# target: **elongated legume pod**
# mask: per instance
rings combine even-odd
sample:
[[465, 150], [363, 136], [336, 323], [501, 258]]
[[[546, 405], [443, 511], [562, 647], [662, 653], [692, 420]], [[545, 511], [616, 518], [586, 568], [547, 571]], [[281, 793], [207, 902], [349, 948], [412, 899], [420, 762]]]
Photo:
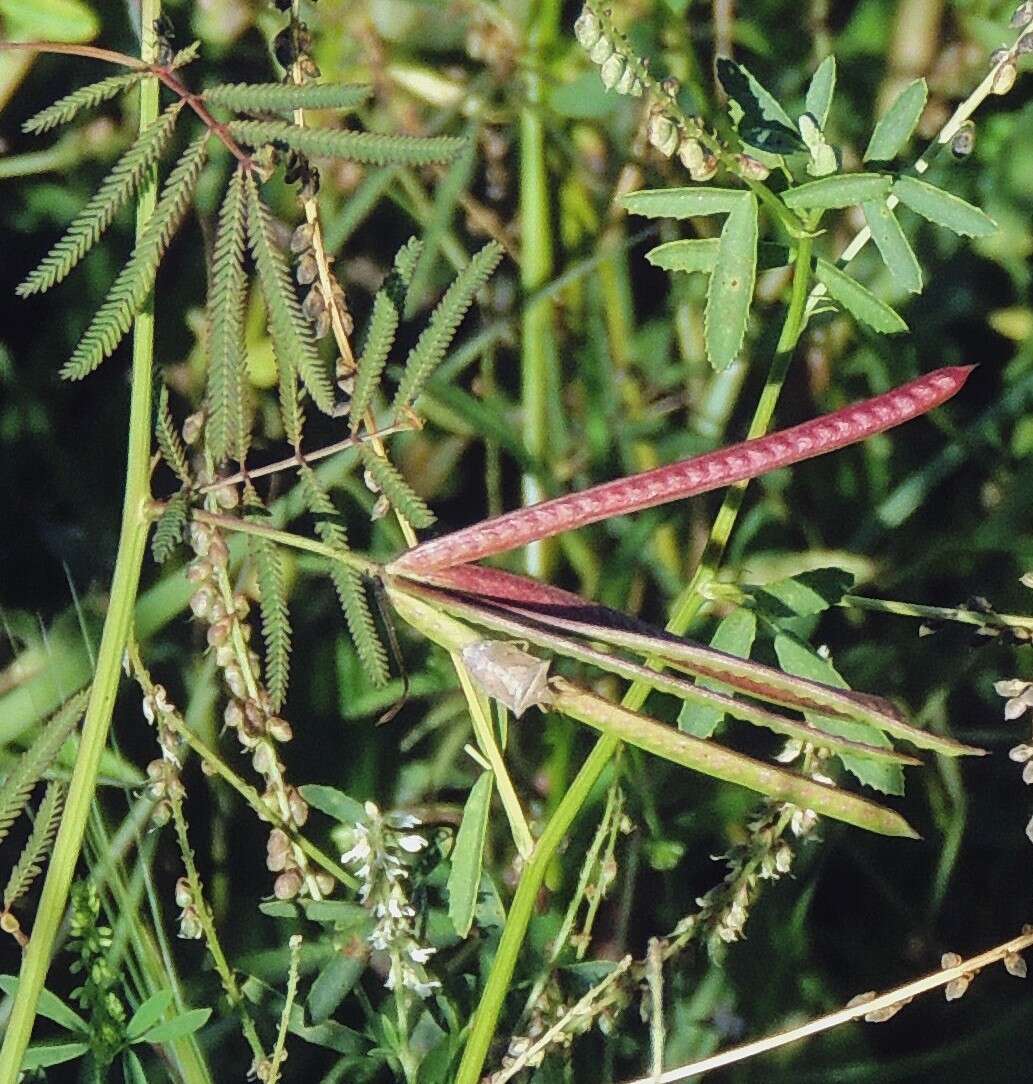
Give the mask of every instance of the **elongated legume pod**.
[[422, 573], [471, 562], [579, 527], [723, 487], [850, 445], [921, 415], [952, 397], [963, 385], [973, 366], [940, 368], [891, 391], [799, 425], [725, 448], [510, 512], [415, 546], [390, 565], [388, 571]]

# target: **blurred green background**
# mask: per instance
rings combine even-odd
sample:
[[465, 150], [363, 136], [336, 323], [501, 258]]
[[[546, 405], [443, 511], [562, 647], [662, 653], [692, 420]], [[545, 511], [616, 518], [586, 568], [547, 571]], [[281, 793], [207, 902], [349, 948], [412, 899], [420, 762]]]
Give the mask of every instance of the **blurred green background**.
[[[785, 282], [776, 272], [763, 277], [741, 364], [715, 376], [702, 355], [702, 286], [658, 272], [641, 257], [668, 228], [626, 222], [611, 209], [616, 189], [684, 183], [675, 166], [645, 154], [637, 102], [607, 94], [570, 33], [578, 5], [322, 0], [307, 11], [326, 78], [373, 81], [378, 92], [367, 122], [383, 130], [469, 132], [478, 147], [460, 204], [438, 199], [435, 172], [382, 179], [344, 169], [323, 174], [324, 222], [359, 328], [398, 244], [429, 228], [436, 252], [423, 284], [423, 312], [489, 228], [520, 258], [520, 114], [531, 108], [544, 124], [552, 266], [545, 273], [557, 359], [541, 460], [529, 450], [520, 399], [519, 327], [529, 294], [511, 257], [422, 403], [428, 427], [395, 443], [399, 464], [449, 529], [518, 502], [523, 471], [557, 493], [736, 440], [744, 433], [776, 339]], [[912, 331], [899, 339], [870, 336], [843, 316], [816, 319], [797, 353], [777, 416], [784, 426], [951, 363], [981, 366], [951, 406], [886, 438], [760, 481], [750, 493], [726, 563], [727, 578], [750, 584], [829, 564], [855, 573], [857, 593], [949, 607], [979, 596], [1000, 612], [1033, 613], [1033, 592], [1018, 582], [1033, 566], [1033, 305], [1033, 83], [1026, 69], [1013, 91], [980, 109], [972, 157], [938, 162], [935, 181], [982, 207], [1001, 224], [997, 235], [973, 244], [901, 215], [925, 271], [924, 294], [902, 297], [869, 252], [856, 262], [856, 275], [901, 310]], [[994, 681], [1033, 676], [1033, 649], [953, 626], [923, 637], [913, 619], [833, 609], [803, 626], [856, 688], [893, 696], [922, 724], [986, 746], [989, 758], [912, 769], [900, 808], [924, 837], [912, 844], [825, 824], [788, 878], [766, 892], [721, 966], [699, 953], [669, 969], [667, 1065], [788, 1025], [937, 967], [942, 952], [973, 953], [1014, 935], [1033, 915], [1033, 846], [1023, 833], [1033, 801], [1006, 749], [1029, 738], [1030, 717], [1005, 724]], [[61, 384], [56, 375], [127, 253], [133, 224], [126, 214], [68, 282], [43, 297], [20, 302], [13, 292], [133, 136], [133, 102], [116, 103], [69, 130], [30, 140], [20, 122], [61, 94], [108, 73], [80, 58], [0, 56], [0, 224], [0, 487], [8, 510], [0, 541], [0, 601], [7, 628], [4, 663], [25, 649], [60, 664], [95, 636], [116, 550], [128, 394], [125, 349], [82, 385]], [[624, 0], [613, 15], [657, 71], [681, 77], [687, 102], [709, 119], [717, 115], [711, 58], [729, 47], [786, 103], [798, 103], [815, 64], [831, 50], [840, 63], [829, 137], [856, 163], [879, 110], [905, 80], [926, 76], [931, 100], [919, 129], [929, 138], [986, 71], [989, 52], [1005, 40], [1010, 5], [973, 0], [753, 1]], [[463, 709], [442, 659], [405, 640], [419, 693], [389, 728], [372, 728], [384, 699], [365, 687], [327, 585], [299, 561], [291, 606], [297, 641], [288, 714], [297, 737], [286, 753], [292, 780], [328, 783], [377, 802], [456, 811], [474, 774], [462, 755]], [[855, 1025], [712, 1078], [733, 1081], [1026, 1081], [1033, 1052], [1033, 1006], [1025, 986], [995, 967], [957, 1004], [929, 995], [880, 1027]], [[618, 884], [601, 913], [599, 953], [643, 952], [648, 937], [666, 932], [723, 873], [711, 860], [744, 830], [750, 797], [644, 758], [630, 759], [626, 784], [636, 831], [622, 846]], [[658, 622], [698, 558], [719, 494], [583, 531], [545, 555], [554, 580]], [[190, 768], [191, 824], [231, 951], [244, 961], [282, 943], [282, 931], [253, 907], [266, 888], [262, 828]], [[182, 417], [199, 402], [206, 261], [223, 163], [217, 159], [202, 183], [200, 202], [158, 277], [158, 356]], [[267, 43], [283, 21], [271, 5], [244, 0], [167, 3], [181, 45], [196, 37], [205, 45], [192, 82], [278, 79]], [[159, 592], [175, 573], [146, 566], [153, 629], [145, 650], [157, 675], [212, 728], [211, 679], [181, 605]], [[126, 4], [0, 0], [4, 36], [84, 40], [135, 53], [136, 33]], [[588, 743], [571, 724], [530, 714], [517, 728], [510, 759], [517, 784], [539, 814], [553, 806]], [[647, 1028], [631, 1008], [613, 1037], [580, 1040], [571, 1080], [620, 1079], [643, 1070]], [[594, 824], [588, 813], [542, 903], [541, 932], [561, 913]], [[140, 767], [155, 754], [132, 693], [114, 721], [124, 757]], [[397, 537], [354, 504], [356, 542], [384, 557], [400, 548]], [[287, 1079], [319, 1079], [332, 1063], [324, 1051], [294, 1043]], [[26, 699], [0, 698], [0, 737], [20, 741], [18, 712], [41, 708], [41, 684]], [[256, 462], [281, 453], [275, 423], [260, 415]], [[156, 857], [158, 882], [171, 884], [179, 862], [171, 844]], [[252, 312], [256, 381], [268, 352], [258, 311]], [[291, 193], [273, 185], [272, 201], [287, 222], [297, 221]], [[112, 822], [126, 812], [121, 790], [103, 794]], [[715, 606], [692, 633], [706, 639], [722, 609]], [[181, 948], [185, 973], [201, 966], [199, 947]], [[827, 241], [837, 252], [854, 232], [843, 223]], [[311, 428], [312, 447], [336, 435], [330, 423]], [[504, 881], [503, 830], [495, 832], [497, 874]], [[536, 1080], [569, 1079], [548, 1061]], [[171, 493], [171, 479], [156, 473], [155, 493]], [[235, 1052], [240, 1038], [227, 1031], [217, 1040]]]

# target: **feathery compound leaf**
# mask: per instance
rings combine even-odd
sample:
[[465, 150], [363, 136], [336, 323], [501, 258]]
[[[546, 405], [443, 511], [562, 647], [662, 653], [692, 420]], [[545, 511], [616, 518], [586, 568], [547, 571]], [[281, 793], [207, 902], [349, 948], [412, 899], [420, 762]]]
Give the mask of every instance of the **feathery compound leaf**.
[[206, 394], [207, 416], [205, 435], [207, 447], [217, 465], [233, 454], [243, 463], [247, 437], [243, 406], [246, 385], [246, 354], [244, 334], [244, 310], [247, 285], [244, 261], [247, 236], [243, 172], [237, 169], [231, 177], [220, 212], [218, 230], [213, 256], [209, 305], [209, 358]]
[[[361, 662], [371, 681], [381, 688], [389, 678], [385, 650], [380, 642], [360, 577], [354, 569], [339, 562], [332, 562], [328, 570]], [[312, 470], [306, 463], [299, 468], [299, 476], [307, 505], [316, 517], [315, 531], [324, 542], [344, 552], [348, 550], [347, 533], [337, 518], [337, 509]]]
[[705, 334], [708, 357], [714, 369], [723, 370], [735, 360], [743, 342], [753, 294], [757, 261], [758, 218], [757, 201], [752, 192], [737, 194], [738, 200], [726, 219], [719, 240], [716, 262], [710, 279], [705, 316]]
[[107, 229], [117, 212], [136, 191], [144, 178], [149, 174], [169, 143], [184, 102], [177, 101], [143, 132], [122, 156], [91, 199], [70, 224], [64, 234], [38, 265], [15, 290], [23, 298], [46, 290], [65, 278]]
[[252, 147], [268, 144], [282, 145], [307, 156], [340, 158], [373, 165], [419, 165], [449, 161], [462, 149], [465, 140], [454, 137], [412, 137], [343, 130], [306, 128], [283, 121], [238, 120], [229, 122], [227, 126], [234, 138]]
[[42, 864], [50, 850], [59, 824], [64, 795], [64, 785], [53, 779], [48, 785], [35, 819], [31, 833], [9, 878], [3, 894], [3, 908], [6, 912], [27, 892], [42, 869]]
[[169, 499], [157, 522], [151, 544], [152, 556], [156, 563], [162, 564], [169, 558], [183, 538], [190, 506], [190, 491], [184, 487]]
[[491, 241], [476, 253], [467, 265], [457, 276], [434, 311], [427, 326], [408, 356], [404, 372], [393, 402], [393, 409], [397, 411], [413, 403], [436, 367], [440, 363], [460, 324], [478, 291], [488, 279], [500, 261], [503, 253], [502, 247], [496, 241]]
[[19, 757], [0, 784], [0, 841], [5, 837], [11, 825], [24, 807], [33, 788], [53, 761], [64, 743], [74, 730], [85, 710], [89, 693], [85, 690], [72, 696], [45, 724], [31, 746]]
[[201, 42], [196, 40], [187, 46], [181, 49], [175, 53], [169, 66], [170, 70], [176, 70], [185, 66], [191, 63], [198, 57], [201, 47]]
[[901, 176], [893, 185], [893, 194], [907, 207], [927, 220], [963, 236], [978, 237], [991, 235], [997, 228], [996, 223], [980, 209], [964, 200], [933, 185], [909, 176]]
[[128, 261], [119, 274], [104, 303], [95, 315], [61, 374], [64, 378], [76, 380], [84, 378], [112, 353], [129, 329], [152, 289], [160, 262], [188, 209], [205, 160], [209, 132], [205, 130], [187, 149], [168, 177], [154, 212], [148, 221]]
[[225, 84], [209, 88], [201, 95], [208, 104], [227, 107], [239, 111], [292, 111], [298, 109], [327, 109], [353, 110], [371, 97], [372, 89], [370, 85], [337, 83], [294, 85], [279, 83], [257, 84]]
[[135, 71], [110, 77], [77, 90], [63, 97], [24, 122], [23, 131], [27, 133], [40, 134], [72, 120], [82, 109], [91, 108], [114, 97], [133, 86], [145, 77], [151, 77], [147, 71]]
[[291, 635], [283, 557], [276, 544], [268, 539], [251, 536], [251, 549], [256, 563], [262, 621], [262, 630], [266, 651], [265, 669], [266, 685], [275, 710], [280, 710], [285, 699], [289, 678], [289, 661], [291, 646]]
[[247, 184], [249, 233], [259, 279], [266, 304], [270, 334], [281, 371], [281, 384], [286, 369], [296, 370], [314, 402], [325, 414], [332, 414], [334, 409], [334, 394], [327, 369], [318, 354], [310, 326], [302, 312], [284, 256], [274, 240], [270, 213], [262, 201], [253, 178], [249, 177]]
[[378, 687], [386, 685], [389, 678], [386, 653], [377, 633], [361, 578], [355, 569], [335, 562], [330, 569], [330, 574], [360, 660], [371, 682]]
[[925, 80], [920, 78], [909, 84], [898, 96], [876, 125], [864, 155], [863, 161], [888, 161], [895, 158], [910, 137], [925, 107], [928, 93]]
[[386, 457], [379, 455], [367, 445], [362, 445], [360, 450], [364, 465], [394, 508], [398, 509], [413, 526], [419, 528], [428, 527], [435, 521], [435, 517], [423, 500], [418, 496]]
[[889, 193], [892, 183], [891, 176], [878, 174], [843, 174], [823, 178], [786, 190], [782, 197], [786, 206], [795, 209], [827, 209], [842, 208], [872, 200], [885, 198]]
[[858, 320], [883, 333], [895, 333], [907, 330], [907, 325], [897, 313], [863, 286], [829, 261], [820, 258], [816, 261], [815, 276], [826, 288], [830, 296], [837, 301]]
[[870, 231], [884, 262], [899, 285], [913, 294], [921, 292], [923, 283], [920, 265], [892, 210], [882, 199], [863, 203], [862, 209]]
[[394, 341], [399, 321], [399, 310], [383, 287], [376, 294], [362, 353], [358, 362], [354, 389], [350, 405], [350, 426], [353, 433], [357, 431], [377, 387]]
[[169, 395], [167, 386], [162, 382], [157, 403], [155, 428], [157, 442], [163, 458], [183, 485], [190, 485], [192, 480], [182, 439], [176, 427], [169, 408]]

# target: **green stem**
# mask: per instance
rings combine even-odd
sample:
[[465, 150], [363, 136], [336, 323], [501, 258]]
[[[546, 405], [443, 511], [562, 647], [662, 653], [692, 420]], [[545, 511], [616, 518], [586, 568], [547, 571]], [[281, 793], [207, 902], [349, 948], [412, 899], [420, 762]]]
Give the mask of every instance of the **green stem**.
[[[454, 1084], [477, 1084], [540, 890], [550, 863], [600, 776], [621, 746], [620, 738], [606, 732], [597, 742], [567, 790], [537, 842], [535, 850], [518, 883], [494, 961], [471, 1024], [471, 1028]], [[793, 350], [804, 325], [805, 301], [809, 282], [812, 238], [802, 236], [798, 246], [790, 304], [765, 388], [758, 402], [748, 435], [756, 437], [768, 430]], [[748, 482], [744, 482], [730, 489], [715, 520], [704, 556], [693, 578], [674, 603], [667, 629], [677, 635], [684, 632], [703, 601], [700, 588], [715, 575], [737, 517]], [[642, 681], [631, 684], [621, 703], [634, 711], [642, 707], [650, 688]]]
[[941, 607], [852, 595], [844, 595], [839, 604], [843, 607], [934, 621], [948, 621], [980, 627], [1023, 629], [1033, 631], [1033, 617], [1013, 614], [1003, 614], [992, 611], [987, 612], [961, 607]]
[[[521, 285], [525, 296], [521, 333], [521, 381], [522, 435], [525, 448], [534, 463], [545, 463], [549, 446], [549, 420], [552, 396], [557, 386], [557, 358], [551, 301], [544, 299], [527, 300], [528, 295], [542, 287], [551, 277], [554, 263], [548, 175], [545, 158], [544, 124], [542, 117], [543, 81], [540, 71], [543, 40], [557, 17], [557, 5], [550, 0], [542, 0], [528, 27], [526, 82], [527, 100], [519, 115], [521, 259]], [[542, 578], [548, 576], [552, 543], [538, 542], [526, 547], [527, 573]], [[536, 504], [547, 497], [540, 480], [534, 473], [526, 473], [521, 483], [524, 504]]]
[[[136, 599], [150, 520], [148, 515], [151, 436], [151, 391], [154, 335], [153, 298], [135, 319], [134, 330], [128, 446], [124, 502], [117, 558], [91, 693], [85, 716], [81, 740], [63, 814], [27, 950], [23, 958], [18, 989], [0, 1053], [0, 1084], [15, 1084], [34, 1023], [37, 1001], [46, 977], [55, 940], [82, 845], [101, 757], [104, 751], [118, 687], [123, 656]], [[149, 63], [156, 59], [154, 23], [160, 12], [160, 0], [141, 0], [142, 58]], [[141, 82], [139, 123], [141, 132], [157, 119], [159, 100], [157, 80]], [[141, 189], [137, 210], [137, 237], [142, 232], [155, 207], [156, 187], [153, 179]]]

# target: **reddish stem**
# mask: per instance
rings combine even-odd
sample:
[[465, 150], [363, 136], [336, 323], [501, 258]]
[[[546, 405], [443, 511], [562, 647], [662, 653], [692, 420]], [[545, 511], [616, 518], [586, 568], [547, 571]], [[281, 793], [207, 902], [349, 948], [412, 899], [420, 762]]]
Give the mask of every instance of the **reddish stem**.
[[974, 366], [940, 368], [891, 391], [802, 424], [697, 457], [613, 481], [498, 516], [422, 544], [406, 552], [389, 567], [389, 571], [423, 573], [474, 561], [596, 522], [720, 488], [862, 441], [880, 432], [910, 420], [942, 404], [959, 391]]

